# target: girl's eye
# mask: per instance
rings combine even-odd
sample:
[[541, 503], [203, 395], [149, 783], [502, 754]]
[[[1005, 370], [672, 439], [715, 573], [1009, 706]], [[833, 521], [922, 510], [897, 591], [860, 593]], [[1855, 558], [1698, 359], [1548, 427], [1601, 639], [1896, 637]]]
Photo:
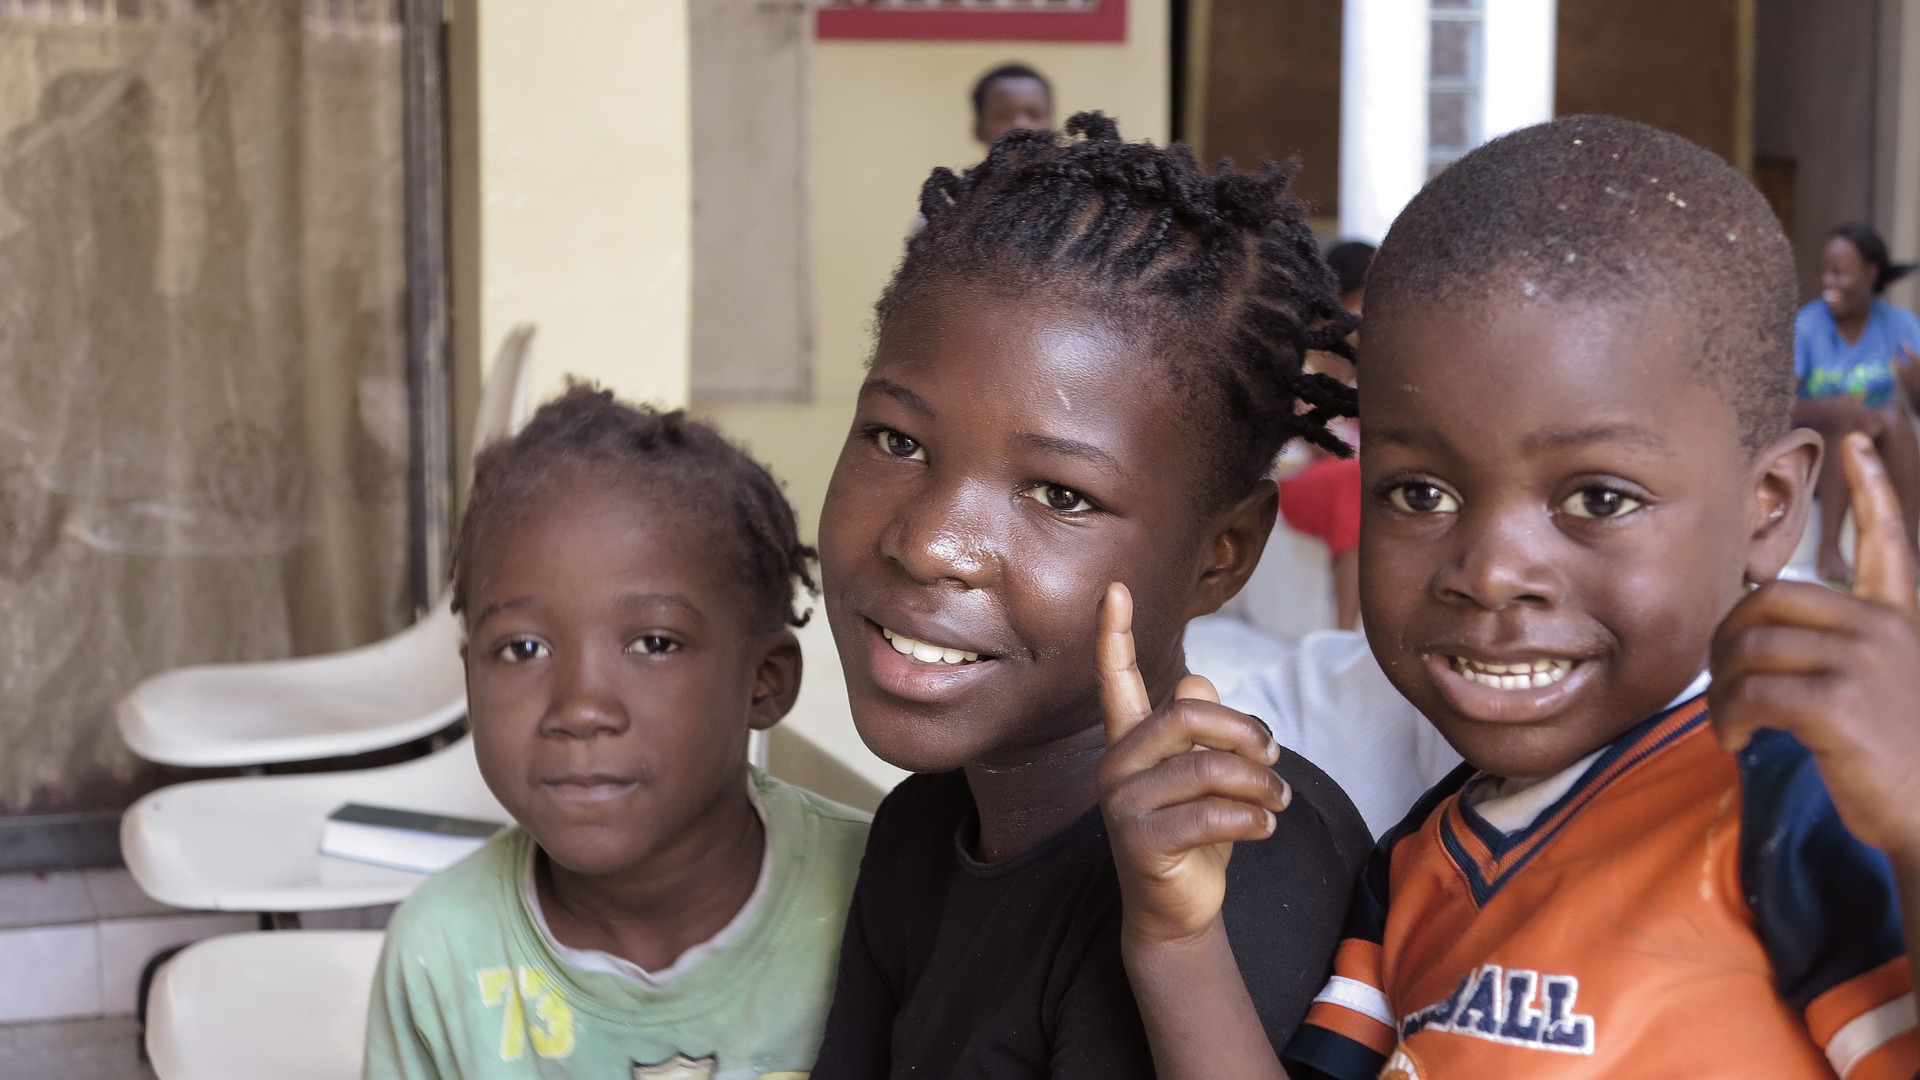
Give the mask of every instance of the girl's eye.
[[500, 646], [496, 653], [498, 658], [508, 663], [522, 663], [551, 656], [550, 650], [543, 642], [530, 638], [515, 638]]
[[883, 428], [875, 432], [873, 436], [877, 447], [887, 455], [903, 459], [924, 461], [927, 457], [924, 448], [913, 438], [895, 430]]
[[1389, 503], [1399, 512], [1415, 514], [1454, 513], [1459, 510], [1459, 504], [1454, 496], [1432, 483], [1416, 481], [1397, 485], [1388, 492]]
[[662, 655], [677, 650], [680, 646], [669, 638], [659, 635], [641, 635], [626, 646], [628, 652], [639, 653], [650, 655]]
[[1092, 503], [1077, 491], [1060, 485], [1052, 484], [1036, 484], [1022, 490], [1021, 494], [1045, 505], [1051, 509], [1063, 513], [1077, 513], [1092, 509]]
[[1570, 516], [1584, 518], [1610, 518], [1622, 516], [1642, 506], [1639, 500], [1611, 488], [1593, 486], [1577, 491], [1561, 504], [1560, 510]]

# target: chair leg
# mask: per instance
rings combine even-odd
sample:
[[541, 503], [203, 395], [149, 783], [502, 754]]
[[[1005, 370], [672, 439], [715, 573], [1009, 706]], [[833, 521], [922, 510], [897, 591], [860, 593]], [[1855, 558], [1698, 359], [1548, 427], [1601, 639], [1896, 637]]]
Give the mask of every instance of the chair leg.
[[137, 1042], [139, 1059], [143, 1064], [148, 1061], [145, 1038], [151, 987], [160, 967], [184, 949], [185, 944], [165, 949], [154, 955], [144, 966], [138, 980], [136, 1014]]

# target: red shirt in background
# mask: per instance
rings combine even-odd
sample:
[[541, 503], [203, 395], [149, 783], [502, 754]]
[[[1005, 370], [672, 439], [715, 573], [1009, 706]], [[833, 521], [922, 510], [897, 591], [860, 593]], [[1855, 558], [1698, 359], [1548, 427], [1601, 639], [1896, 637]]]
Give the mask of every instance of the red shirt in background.
[[1320, 538], [1328, 545], [1329, 557], [1336, 557], [1358, 547], [1361, 501], [1359, 464], [1356, 458], [1343, 459], [1328, 457], [1278, 481], [1281, 513], [1287, 524], [1297, 531]]

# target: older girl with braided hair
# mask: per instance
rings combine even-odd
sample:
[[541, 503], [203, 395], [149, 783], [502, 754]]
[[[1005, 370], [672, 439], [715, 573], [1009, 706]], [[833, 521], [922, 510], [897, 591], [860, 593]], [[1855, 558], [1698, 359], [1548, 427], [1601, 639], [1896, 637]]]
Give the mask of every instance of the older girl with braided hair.
[[[935, 169], [921, 195], [925, 221], [877, 308], [878, 340], [824, 507], [820, 535], [823, 595], [859, 733], [878, 756], [913, 772], [879, 807], [852, 902], [817, 1080], [890, 1076], [1151, 1077], [1154, 1068], [1121, 958], [1120, 894], [1098, 796], [1105, 739], [1095, 657], [1096, 611], [1108, 582], [1125, 582], [1135, 601], [1136, 662], [1147, 695], [1164, 701], [1187, 674], [1181, 637], [1188, 619], [1216, 610], [1251, 574], [1275, 518], [1274, 456], [1294, 436], [1346, 454], [1326, 422], [1354, 411], [1349, 387], [1301, 368], [1309, 349], [1343, 350], [1351, 327], [1297, 200], [1285, 192], [1291, 167], [1203, 170], [1186, 148], [1123, 142], [1112, 120], [1091, 112], [1071, 118], [1065, 135], [1012, 131], [966, 174]], [[1225, 884], [1224, 915], [1263, 1021], [1278, 1042], [1299, 1022], [1324, 978], [1369, 835], [1348, 799], [1319, 769], [1268, 744], [1262, 790], [1243, 794], [1275, 809], [1259, 841], [1241, 844]]]

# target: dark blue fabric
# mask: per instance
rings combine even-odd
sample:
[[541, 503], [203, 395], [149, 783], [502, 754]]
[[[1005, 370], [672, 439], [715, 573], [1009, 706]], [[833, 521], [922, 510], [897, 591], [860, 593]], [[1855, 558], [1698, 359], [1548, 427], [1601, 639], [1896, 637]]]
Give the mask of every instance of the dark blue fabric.
[[1304, 1025], [1290, 1042], [1283, 1057], [1289, 1076], [1295, 1080], [1376, 1080], [1386, 1061], [1386, 1057], [1365, 1045], [1333, 1032]]
[[1844, 825], [1810, 753], [1792, 734], [1761, 730], [1739, 755], [1742, 790], [1741, 884], [1774, 967], [1781, 996], [1799, 1010], [1829, 990], [1905, 953], [1895, 879], [1887, 856], [1856, 838]]
[[1392, 852], [1400, 842], [1416, 834], [1443, 801], [1458, 791], [1477, 774], [1474, 767], [1463, 763], [1425, 793], [1400, 822], [1381, 836], [1369, 857], [1365, 870], [1356, 883], [1343, 936], [1378, 943], [1382, 942], [1389, 896]]

